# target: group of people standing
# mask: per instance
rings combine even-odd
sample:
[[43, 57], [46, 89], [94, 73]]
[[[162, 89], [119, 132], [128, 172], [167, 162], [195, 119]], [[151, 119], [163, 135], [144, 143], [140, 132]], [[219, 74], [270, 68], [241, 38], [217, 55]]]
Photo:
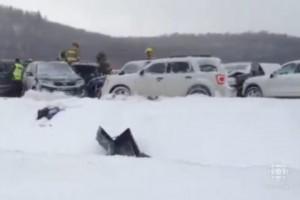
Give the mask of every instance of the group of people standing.
[[[80, 47], [79, 43], [75, 42], [73, 42], [72, 45], [72, 47], [68, 49], [61, 52], [60, 51], [59, 60], [63, 60], [72, 65], [73, 63], [80, 62]], [[112, 71], [112, 69], [108, 61], [107, 62], [107, 57], [105, 53], [103, 52], [99, 52], [96, 57], [96, 62], [97, 62], [99, 66], [99, 70], [102, 72], [100, 73], [106, 75], [111, 73]], [[147, 48], [145, 51], [147, 61], [148, 60], [152, 60], [154, 57], [154, 49], [152, 48]]]
[[[80, 62], [80, 47], [79, 43], [75, 42], [72, 42], [72, 47], [66, 50], [60, 52], [58, 60], [64, 61], [71, 65], [75, 63]], [[20, 59], [16, 57], [15, 62], [13, 67], [12, 76], [12, 81], [14, 82], [16, 94], [19, 94], [16, 96], [21, 96], [22, 92], [22, 82], [24, 70], [25, 69]], [[99, 52], [96, 56], [96, 62], [97, 62], [99, 66], [98, 71], [99, 69], [99, 74], [106, 75], [108, 75], [112, 73], [112, 69], [108, 61], [106, 54], [103, 52]], [[147, 60], [151, 60], [153, 59], [154, 51], [152, 48], [148, 48], [145, 50], [146, 58]]]
[[[62, 60], [66, 62], [71, 65], [74, 63], [80, 62], [81, 58], [80, 57], [80, 47], [79, 43], [75, 42], [73, 42], [72, 45], [72, 47], [68, 49], [61, 52], [60, 52], [59, 56], [59, 60]], [[99, 52], [96, 56], [96, 62], [98, 63], [99, 67], [99, 72], [104, 75], [111, 74], [112, 70], [112, 69], [107, 59], [107, 57], [105, 53], [103, 52]]]

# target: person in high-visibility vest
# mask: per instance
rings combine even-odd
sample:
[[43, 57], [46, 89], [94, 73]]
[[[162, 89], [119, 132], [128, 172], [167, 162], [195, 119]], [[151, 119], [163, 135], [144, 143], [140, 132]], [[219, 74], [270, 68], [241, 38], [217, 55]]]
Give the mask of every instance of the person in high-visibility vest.
[[80, 60], [80, 47], [78, 43], [74, 42], [72, 45], [72, 48], [69, 49], [65, 51], [65, 56], [64, 54], [66, 62], [70, 64], [77, 62], [81, 61]]
[[12, 75], [12, 81], [14, 82], [15, 90], [15, 95], [17, 96], [21, 96], [22, 94], [23, 85], [22, 84], [23, 77], [24, 67], [21, 63], [20, 59], [18, 57], [15, 61], [14, 67]]

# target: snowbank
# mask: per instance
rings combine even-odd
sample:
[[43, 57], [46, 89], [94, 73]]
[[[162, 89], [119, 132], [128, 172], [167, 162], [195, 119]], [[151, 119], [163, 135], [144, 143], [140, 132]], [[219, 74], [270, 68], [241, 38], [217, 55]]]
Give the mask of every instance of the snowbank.
[[[20, 99], [0, 99], [0, 119], [1, 123], [0, 144], [0, 199], [33, 199], [121, 199], [200, 199], [205, 196], [205, 199], [300, 199], [300, 122], [300, 100], [210, 98], [188, 97], [190, 98], [161, 99], [157, 101], [149, 101], [142, 98], [130, 98], [126, 100], [101, 100], [81, 99], [43, 94], [31, 93]], [[107, 158], [95, 140], [96, 132], [100, 124], [114, 137], [130, 126], [141, 149], [154, 158], [141, 160], [117, 157]], [[37, 110], [50, 105], [63, 106], [66, 110], [60, 113], [51, 121], [35, 121]], [[276, 163], [287, 167], [290, 175], [288, 181], [278, 188], [268, 171]]]

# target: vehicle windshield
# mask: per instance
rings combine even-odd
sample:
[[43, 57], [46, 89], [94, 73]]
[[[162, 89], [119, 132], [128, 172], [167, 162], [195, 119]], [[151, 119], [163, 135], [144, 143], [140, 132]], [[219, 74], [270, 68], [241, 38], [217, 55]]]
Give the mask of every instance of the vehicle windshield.
[[65, 77], [75, 78], [77, 77], [75, 73], [69, 65], [64, 63], [43, 63], [38, 66], [38, 72], [37, 70], [38, 76], [39, 77], [51, 78], [54, 77], [60, 77], [64, 76]]
[[131, 63], [133, 62], [125, 64], [121, 71], [125, 74], [131, 74], [136, 73], [144, 67], [147, 63], [146, 60], [145, 62], [141, 62]]
[[261, 66], [265, 74], [271, 74], [276, 71], [280, 69], [281, 69], [282, 66], [278, 64], [274, 64], [270, 63], [271, 64], [267, 63], [261, 63]]

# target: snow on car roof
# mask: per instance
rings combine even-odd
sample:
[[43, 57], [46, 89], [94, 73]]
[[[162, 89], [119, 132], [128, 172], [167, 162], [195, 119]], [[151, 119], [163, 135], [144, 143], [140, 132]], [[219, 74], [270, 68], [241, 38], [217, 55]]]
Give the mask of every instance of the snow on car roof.
[[197, 57], [189, 56], [187, 57], [179, 57], [163, 58], [155, 59], [151, 60], [151, 63], [164, 62], [180, 62], [184, 61], [189, 62], [194, 62], [206, 64], [218, 65], [221, 64], [221, 59], [216, 57]]
[[203, 57], [199, 56], [199, 57], [192, 56], [189, 56], [185, 57], [176, 57], [162, 58], [152, 60], [154, 61], [164, 61], [164, 62], [168, 61], [189, 60], [204, 60], [217, 61], [221, 61], [221, 59], [216, 57]]
[[282, 65], [290, 64], [291, 63], [300, 64], [300, 60], [293, 60], [295, 61], [290, 61]]

